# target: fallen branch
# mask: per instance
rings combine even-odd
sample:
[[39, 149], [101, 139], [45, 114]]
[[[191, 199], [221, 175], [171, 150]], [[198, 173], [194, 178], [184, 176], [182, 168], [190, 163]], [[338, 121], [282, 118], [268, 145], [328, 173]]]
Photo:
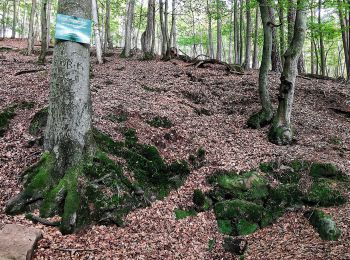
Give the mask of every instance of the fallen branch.
[[97, 249], [82, 249], [66, 248], [53, 248], [54, 250], [63, 251], [69, 252], [73, 254], [76, 252], [82, 252], [86, 251], [89, 252], [100, 251]]
[[52, 222], [48, 220], [43, 218], [41, 218], [32, 214], [26, 214], [26, 218], [30, 220], [34, 223], [40, 223], [47, 226], [58, 226], [60, 225], [60, 221]]
[[45, 69], [34, 69], [32, 70], [28, 70], [20, 71], [15, 73], [14, 76], [22, 75], [23, 74], [34, 73], [42, 71], [45, 71]]
[[216, 59], [208, 59], [204, 60], [196, 60], [191, 64], [188, 66], [194, 66], [197, 68], [203, 68], [205, 64], [216, 64], [225, 66], [227, 72], [235, 74], [244, 75], [244, 71], [240, 65], [231, 64], [225, 63], [227, 62], [220, 61]]

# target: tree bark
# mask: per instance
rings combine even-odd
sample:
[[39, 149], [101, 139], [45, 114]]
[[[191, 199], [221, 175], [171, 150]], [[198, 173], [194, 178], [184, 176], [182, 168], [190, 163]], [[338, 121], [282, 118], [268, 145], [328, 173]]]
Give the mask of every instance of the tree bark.
[[40, 54], [38, 59], [38, 63], [43, 64], [45, 63], [47, 48], [47, 29], [48, 31], [47, 24], [47, 0], [42, 0], [41, 5], [41, 37], [42, 35], [41, 42], [41, 49]]
[[28, 38], [27, 42], [28, 44], [27, 51], [27, 55], [31, 55], [33, 53], [34, 47], [34, 23], [36, 11], [36, 0], [32, 0], [32, 4], [30, 17], [29, 26]]
[[258, 37], [259, 29], [258, 31], [259, 23], [259, 6], [257, 6], [256, 11], [255, 24], [254, 41], [254, 45], [253, 62], [253, 69], [258, 69], [259, 64], [258, 63]]
[[12, 33], [11, 38], [14, 39], [15, 39], [16, 35], [16, 31], [17, 19], [17, 0], [13, 0], [13, 14], [12, 29]]
[[277, 72], [281, 72], [282, 70], [282, 64], [281, 57], [279, 49], [278, 37], [276, 31], [277, 31], [275, 26], [274, 25], [276, 24], [275, 19], [275, 13], [274, 9], [270, 6], [269, 8], [269, 12], [272, 29], [272, 40], [273, 38], [272, 45], [272, 52], [271, 56], [272, 62], [272, 71]]
[[268, 85], [268, 74], [271, 64], [272, 42], [272, 34], [273, 26], [270, 20], [270, 13], [269, 9], [268, 0], [259, 0], [260, 10], [263, 27], [264, 33], [264, 38], [262, 58], [259, 74], [259, 92], [260, 100], [262, 108], [258, 113], [254, 114], [249, 118], [248, 122], [248, 126], [252, 128], [259, 128], [264, 126], [270, 123], [273, 117], [273, 108], [270, 99]]
[[320, 53], [320, 67], [322, 76], [326, 76], [326, 60], [325, 51], [324, 40], [322, 23], [321, 18], [322, 0], [319, 0], [318, 7], [318, 23], [320, 31], [319, 34]]
[[212, 14], [211, 14], [209, 1], [207, 0], [207, 6], [208, 24], [208, 56], [213, 59], [214, 57], [214, 48], [213, 44], [212, 27]]
[[102, 49], [100, 33], [99, 27], [98, 12], [97, 0], [92, 0], [92, 8], [93, 26], [95, 38], [96, 52], [97, 59], [99, 64], [103, 64]]
[[251, 37], [252, 35], [251, 30], [252, 32], [251, 23], [251, 17], [250, 4], [250, 0], [246, 0], [246, 40], [245, 58], [245, 62], [244, 65], [245, 69], [250, 69], [251, 67]]
[[[342, 36], [342, 40], [344, 52], [345, 63], [347, 74], [347, 80], [350, 80], [350, 28], [347, 27], [346, 14], [347, 13], [343, 11], [344, 3], [343, 4], [341, 0], [338, 0], [338, 7], [339, 19], [341, 28]], [[349, 15], [349, 20], [350, 18], [350, 13]]]
[[222, 43], [222, 20], [220, 12], [221, 12], [221, 4], [219, 0], [216, 0], [217, 18], [217, 51], [216, 56], [217, 60], [221, 61], [222, 59]]
[[[90, 56], [89, 45], [68, 41], [57, 41], [54, 50], [51, 79], [47, 127], [45, 131], [44, 144], [45, 154], [36, 171], [32, 168], [32, 175], [27, 180], [28, 184], [23, 192], [9, 202], [5, 212], [14, 214], [27, 210], [28, 204], [43, 200], [39, 212], [45, 217], [54, 215], [58, 211], [63, 212], [60, 227], [62, 233], [66, 234], [74, 231], [81, 217], [80, 213], [86, 209], [82, 208], [82, 188], [86, 180], [83, 181], [83, 160], [94, 153], [94, 146], [92, 140], [92, 109], [89, 83], [90, 65]], [[91, 0], [80, 0], [79, 5], [69, 0], [60, 0], [58, 6], [58, 13], [87, 19], [91, 18]], [[53, 206], [43, 209], [47, 202], [51, 202]]]
[[240, 58], [239, 53], [240, 55], [239, 48], [240, 50], [239, 41], [239, 32], [238, 15], [238, 0], [234, 0], [234, 44], [235, 60], [235, 64], [240, 64]]
[[105, 32], [104, 51], [106, 51], [108, 47], [108, 49], [112, 49], [113, 48], [113, 44], [111, 36], [110, 25], [110, 15], [111, 11], [110, 4], [110, 0], [106, 0], [106, 11], [105, 28]]
[[153, 59], [154, 55], [154, 48], [155, 20], [155, 0], [149, 0], [148, 3], [147, 23], [145, 32], [142, 34], [141, 39], [142, 50], [144, 54], [144, 59]]
[[127, 13], [126, 17], [125, 30], [125, 42], [123, 51], [121, 56], [127, 58], [131, 56], [131, 43], [132, 29], [134, 17], [135, 0], [129, 0], [128, 3]]
[[297, 0], [297, 9], [294, 30], [294, 34], [291, 42], [285, 54], [285, 63], [281, 77], [281, 81], [279, 93], [279, 104], [277, 112], [274, 118], [272, 126], [269, 133], [269, 140], [278, 145], [286, 145], [291, 143], [293, 138], [293, 133], [291, 123], [291, 116], [294, 97], [295, 86], [295, 82], [298, 71], [297, 65], [299, 57], [302, 51], [306, 33], [306, 22], [307, 18], [303, 0]]
[[171, 25], [170, 40], [170, 44], [173, 48], [177, 49], [177, 37], [176, 20], [176, 0], [172, 0], [172, 20]]

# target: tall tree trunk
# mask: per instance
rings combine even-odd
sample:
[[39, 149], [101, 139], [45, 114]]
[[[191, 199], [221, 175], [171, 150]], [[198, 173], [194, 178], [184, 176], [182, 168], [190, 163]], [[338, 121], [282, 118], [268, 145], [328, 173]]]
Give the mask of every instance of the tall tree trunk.
[[30, 18], [29, 25], [28, 40], [27, 55], [31, 55], [33, 53], [34, 47], [34, 25], [36, 10], [36, 0], [32, 0], [32, 4]]
[[47, 20], [46, 18], [47, 24], [47, 49], [49, 48], [51, 40], [50, 34], [51, 22], [51, 4], [52, 6], [51, 0], [47, 0]]
[[258, 43], [259, 21], [259, 6], [257, 6], [256, 9], [255, 25], [254, 40], [254, 45], [253, 62], [253, 67], [254, 69], [258, 69], [259, 64], [258, 63]]
[[38, 63], [43, 64], [45, 63], [47, 48], [47, 29], [48, 31], [47, 24], [47, 0], [41, 0], [41, 37], [42, 35], [41, 42], [41, 49], [40, 54], [38, 59]]
[[[315, 48], [313, 39], [315, 38], [314, 30], [312, 28], [310, 31], [311, 37], [310, 41], [311, 47], [311, 63], [310, 61], [311, 69], [311, 74], [316, 74], [315, 63], [315, 52], [317, 55]], [[311, 0], [310, 6], [311, 18], [311, 24], [314, 25], [314, 19], [315, 15], [314, 10], [314, 0]]]
[[279, 8], [279, 13], [278, 11], [279, 16], [279, 20], [280, 26], [279, 26], [280, 44], [280, 52], [282, 64], [283, 67], [284, 62], [285, 44], [285, 32], [284, 15], [284, 4], [282, 0], [278, 0]]
[[106, 8], [105, 25], [105, 32], [104, 51], [105, 51], [108, 49], [106, 48], [111, 49], [113, 48], [113, 44], [111, 36], [110, 27], [110, 15], [111, 11], [110, 4], [110, 0], [106, 0]]
[[131, 43], [132, 29], [134, 17], [134, 14], [135, 0], [129, 0], [128, 3], [127, 13], [126, 17], [125, 30], [125, 42], [123, 51], [121, 55], [123, 57], [130, 57], [131, 55]]
[[228, 59], [228, 63], [231, 64], [232, 62], [232, 58], [233, 58], [232, 54], [233, 40], [233, 3], [231, 3], [232, 7], [231, 6], [230, 23], [230, 27], [229, 42]]
[[246, 0], [246, 22], [247, 20], [246, 27], [246, 44], [245, 55], [245, 59], [244, 66], [245, 64], [245, 69], [250, 69], [251, 67], [251, 38], [252, 34], [251, 21], [250, 1], [251, 0]]
[[[347, 72], [347, 79], [350, 80], [350, 29], [347, 25], [346, 12], [343, 11], [345, 5], [343, 4], [341, 0], [338, 0], [338, 8], [339, 18], [342, 34], [342, 40], [344, 52], [346, 70]], [[350, 19], [350, 15], [349, 13], [349, 18], [347, 19]], [[350, 6], [349, 9], [350, 11]]]
[[[29, 184], [25, 186], [25, 190], [7, 204], [6, 212], [14, 214], [25, 211], [31, 203], [42, 201], [40, 212], [44, 217], [51, 216], [58, 212], [63, 212], [60, 226], [61, 232], [65, 234], [73, 232], [77, 225], [85, 220], [83, 218], [89, 209], [82, 208], [84, 185], [88, 180], [84, 178], [83, 161], [92, 154], [94, 150], [91, 139], [92, 127], [92, 112], [89, 82], [90, 64], [90, 56], [89, 45], [68, 41], [57, 41], [55, 46], [51, 77], [50, 96], [47, 125], [45, 133], [44, 144], [45, 153], [41, 162], [32, 169], [31, 176], [28, 180]], [[91, 15], [91, 0], [80, 0], [79, 5], [69, 0], [60, 0], [58, 6], [58, 13], [66, 15], [90, 19]]]
[[319, 34], [320, 53], [320, 67], [322, 76], [326, 76], [326, 62], [325, 51], [324, 40], [322, 22], [321, 18], [322, 0], [319, 0], [318, 7], [318, 23], [320, 31]]
[[155, 0], [149, 0], [148, 3], [147, 23], [145, 32], [142, 34], [141, 39], [142, 50], [144, 54], [144, 59], [153, 59], [154, 55], [154, 48], [155, 20]]
[[99, 27], [98, 12], [97, 0], [92, 0], [92, 9], [93, 25], [94, 32], [95, 38], [96, 50], [96, 54], [99, 65], [103, 63], [102, 53], [102, 49], [100, 33]]
[[6, 37], [6, 33], [7, 19], [7, 10], [8, 2], [6, 1], [5, 0], [2, 4], [2, 38], [5, 38]]
[[141, 1], [141, 5], [140, 9], [139, 18], [137, 25], [137, 33], [135, 38], [135, 42], [134, 44], [136, 48], [138, 48], [139, 38], [140, 27], [142, 22], [143, 14], [143, 5], [144, 1], [142, 0]]
[[244, 44], [243, 39], [244, 39], [243, 35], [244, 27], [244, 21], [243, 16], [244, 18], [244, 5], [243, 0], [240, 0], [240, 14], [239, 31], [239, 43], [240, 41], [239, 50], [239, 55], [240, 59], [239, 60], [239, 64], [243, 65], [243, 56]]
[[209, 52], [208, 53], [209, 55], [213, 60], [214, 56], [214, 48], [213, 43], [212, 26], [212, 13], [211, 15], [209, 0], [207, 0], [207, 6], [208, 24], [208, 48]]
[[298, 60], [303, 48], [306, 32], [306, 22], [307, 18], [304, 6], [304, 0], [297, 0], [297, 10], [294, 31], [294, 35], [288, 49], [285, 54], [285, 63], [281, 77], [281, 81], [279, 93], [279, 104], [277, 112], [274, 118], [272, 126], [269, 133], [269, 140], [274, 143], [280, 145], [286, 145], [291, 143], [293, 138], [293, 133], [291, 125], [291, 116], [294, 97], [295, 86], [295, 82], [298, 71], [297, 66]]
[[272, 47], [272, 52], [271, 56], [272, 62], [272, 71], [277, 72], [281, 72], [282, 70], [282, 63], [279, 48], [278, 37], [276, 31], [277, 31], [274, 25], [276, 24], [275, 21], [275, 12], [273, 8], [271, 7], [269, 7], [269, 12], [272, 29], [272, 40], [273, 38]]
[[264, 34], [264, 38], [262, 58], [259, 74], [259, 92], [260, 100], [262, 108], [259, 112], [251, 116], [248, 121], [248, 126], [252, 128], [259, 128], [264, 126], [270, 123], [273, 117], [273, 108], [270, 99], [268, 85], [268, 74], [271, 64], [272, 42], [272, 31], [273, 29], [270, 18], [270, 14], [268, 0], [257, 0], [259, 1], [261, 17], [263, 26]]
[[238, 0], [233, 0], [234, 2], [234, 46], [235, 60], [235, 64], [239, 64], [240, 62], [240, 58], [239, 53], [240, 55], [239, 48], [240, 50], [239, 41], [239, 32], [238, 15]]
[[16, 31], [17, 19], [17, 0], [13, 0], [13, 14], [12, 29], [12, 33], [11, 38], [14, 39], [15, 39], [16, 35]]
[[216, 0], [217, 18], [217, 50], [216, 57], [218, 61], [222, 60], [222, 24], [222, 20], [220, 12], [221, 12], [221, 4], [219, 0]]
[[170, 41], [170, 46], [177, 49], [177, 38], [176, 21], [176, 0], [172, 0], [172, 20], [171, 24]]

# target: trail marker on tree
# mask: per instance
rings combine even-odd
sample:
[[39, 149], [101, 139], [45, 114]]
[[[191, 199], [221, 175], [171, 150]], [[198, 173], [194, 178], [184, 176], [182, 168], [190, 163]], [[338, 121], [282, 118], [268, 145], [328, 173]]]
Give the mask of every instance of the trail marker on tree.
[[65, 40], [82, 43], [86, 44], [90, 44], [91, 34], [91, 20], [87, 19], [80, 18], [73, 16], [65, 15], [61, 14], [57, 14], [56, 26], [55, 39]]

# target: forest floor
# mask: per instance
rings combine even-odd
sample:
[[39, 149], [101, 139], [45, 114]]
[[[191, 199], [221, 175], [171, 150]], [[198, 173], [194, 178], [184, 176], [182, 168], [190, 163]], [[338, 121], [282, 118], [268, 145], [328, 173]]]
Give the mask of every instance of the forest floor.
[[[232, 259], [232, 255], [224, 252], [222, 245], [223, 235], [219, 233], [213, 211], [206, 212], [181, 220], [175, 220], [174, 208], [192, 206], [192, 194], [194, 189], [209, 190], [206, 178], [219, 169], [243, 171], [258, 167], [259, 163], [280, 160], [300, 159], [304, 160], [332, 162], [345, 172], [350, 173], [350, 119], [329, 109], [335, 107], [350, 107], [350, 86], [333, 81], [314, 80], [298, 77], [292, 122], [296, 130], [296, 143], [290, 146], [280, 147], [269, 143], [267, 139], [268, 128], [253, 130], [246, 127], [247, 118], [259, 109], [259, 100], [257, 92], [258, 72], [251, 70], [242, 75], [229, 74], [220, 66], [213, 65], [207, 68], [194, 68], [181, 61], [142, 61], [135, 59], [121, 59], [116, 55], [106, 58], [106, 63], [98, 66], [92, 58], [93, 70], [91, 84], [95, 126], [118, 140], [122, 139], [121, 128], [128, 127], [136, 129], [140, 142], [156, 145], [165, 160], [186, 159], [201, 147], [207, 152], [204, 167], [193, 170], [183, 186], [161, 201], [156, 201], [149, 207], [130, 212], [125, 221], [125, 227], [107, 226], [92, 226], [73, 235], [63, 236], [57, 229], [30, 222], [23, 215], [12, 217], [4, 214], [5, 202], [21, 190], [19, 178], [22, 171], [38, 160], [42, 151], [38, 146], [28, 147], [28, 142], [34, 138], [27, 132], [30, 121], [37, 111], [48, 105], [51, 55], [46, 66], [37, 65], [37, 56], [24, 56], [17, 50], [3, 50], [0, 54], [0, 111], [14, 103], [25, 101], [35, 101], [34, 109], [20, 109], [10, 124], [10, 129], [0, 141], [0, 227], [8, 223], [18, 223], [43, 229], [44, 237], [40, 242], [35, 254], [35, 259], [132, 259]], [[323, 241], [301, 212], [291, 212], [284, 215], [273, 225], [246, 236], [249, 245], [244, 259], [350, 259], [350, 202], [343, 206], [324, 209], [335, 219], [343, 233], [338, 242]], [[151, 127], [146, 121], [156, 116], [167, 116], [174, 125], [169, 129]], [[277, 104], [279, 78], [278, 74], [269, 74], [269, 82], [273, 103]], [[127, 111], [127, 122], [120, 123], [111, 121], [108, 115]], [[0, 41], [0, 46], [10, 46], [20, 49], [25, 47], [24, 41]], [[15, 76], [15, 72], [40, 68], [44, 71]], [[213, 239], [217, 241], [212, 251], [208, 250], [208, 242]], [[168, 132], [172, 137], [169, 141], [163, 137]], [[350, 200], [350, 192], [346, 195]]]

